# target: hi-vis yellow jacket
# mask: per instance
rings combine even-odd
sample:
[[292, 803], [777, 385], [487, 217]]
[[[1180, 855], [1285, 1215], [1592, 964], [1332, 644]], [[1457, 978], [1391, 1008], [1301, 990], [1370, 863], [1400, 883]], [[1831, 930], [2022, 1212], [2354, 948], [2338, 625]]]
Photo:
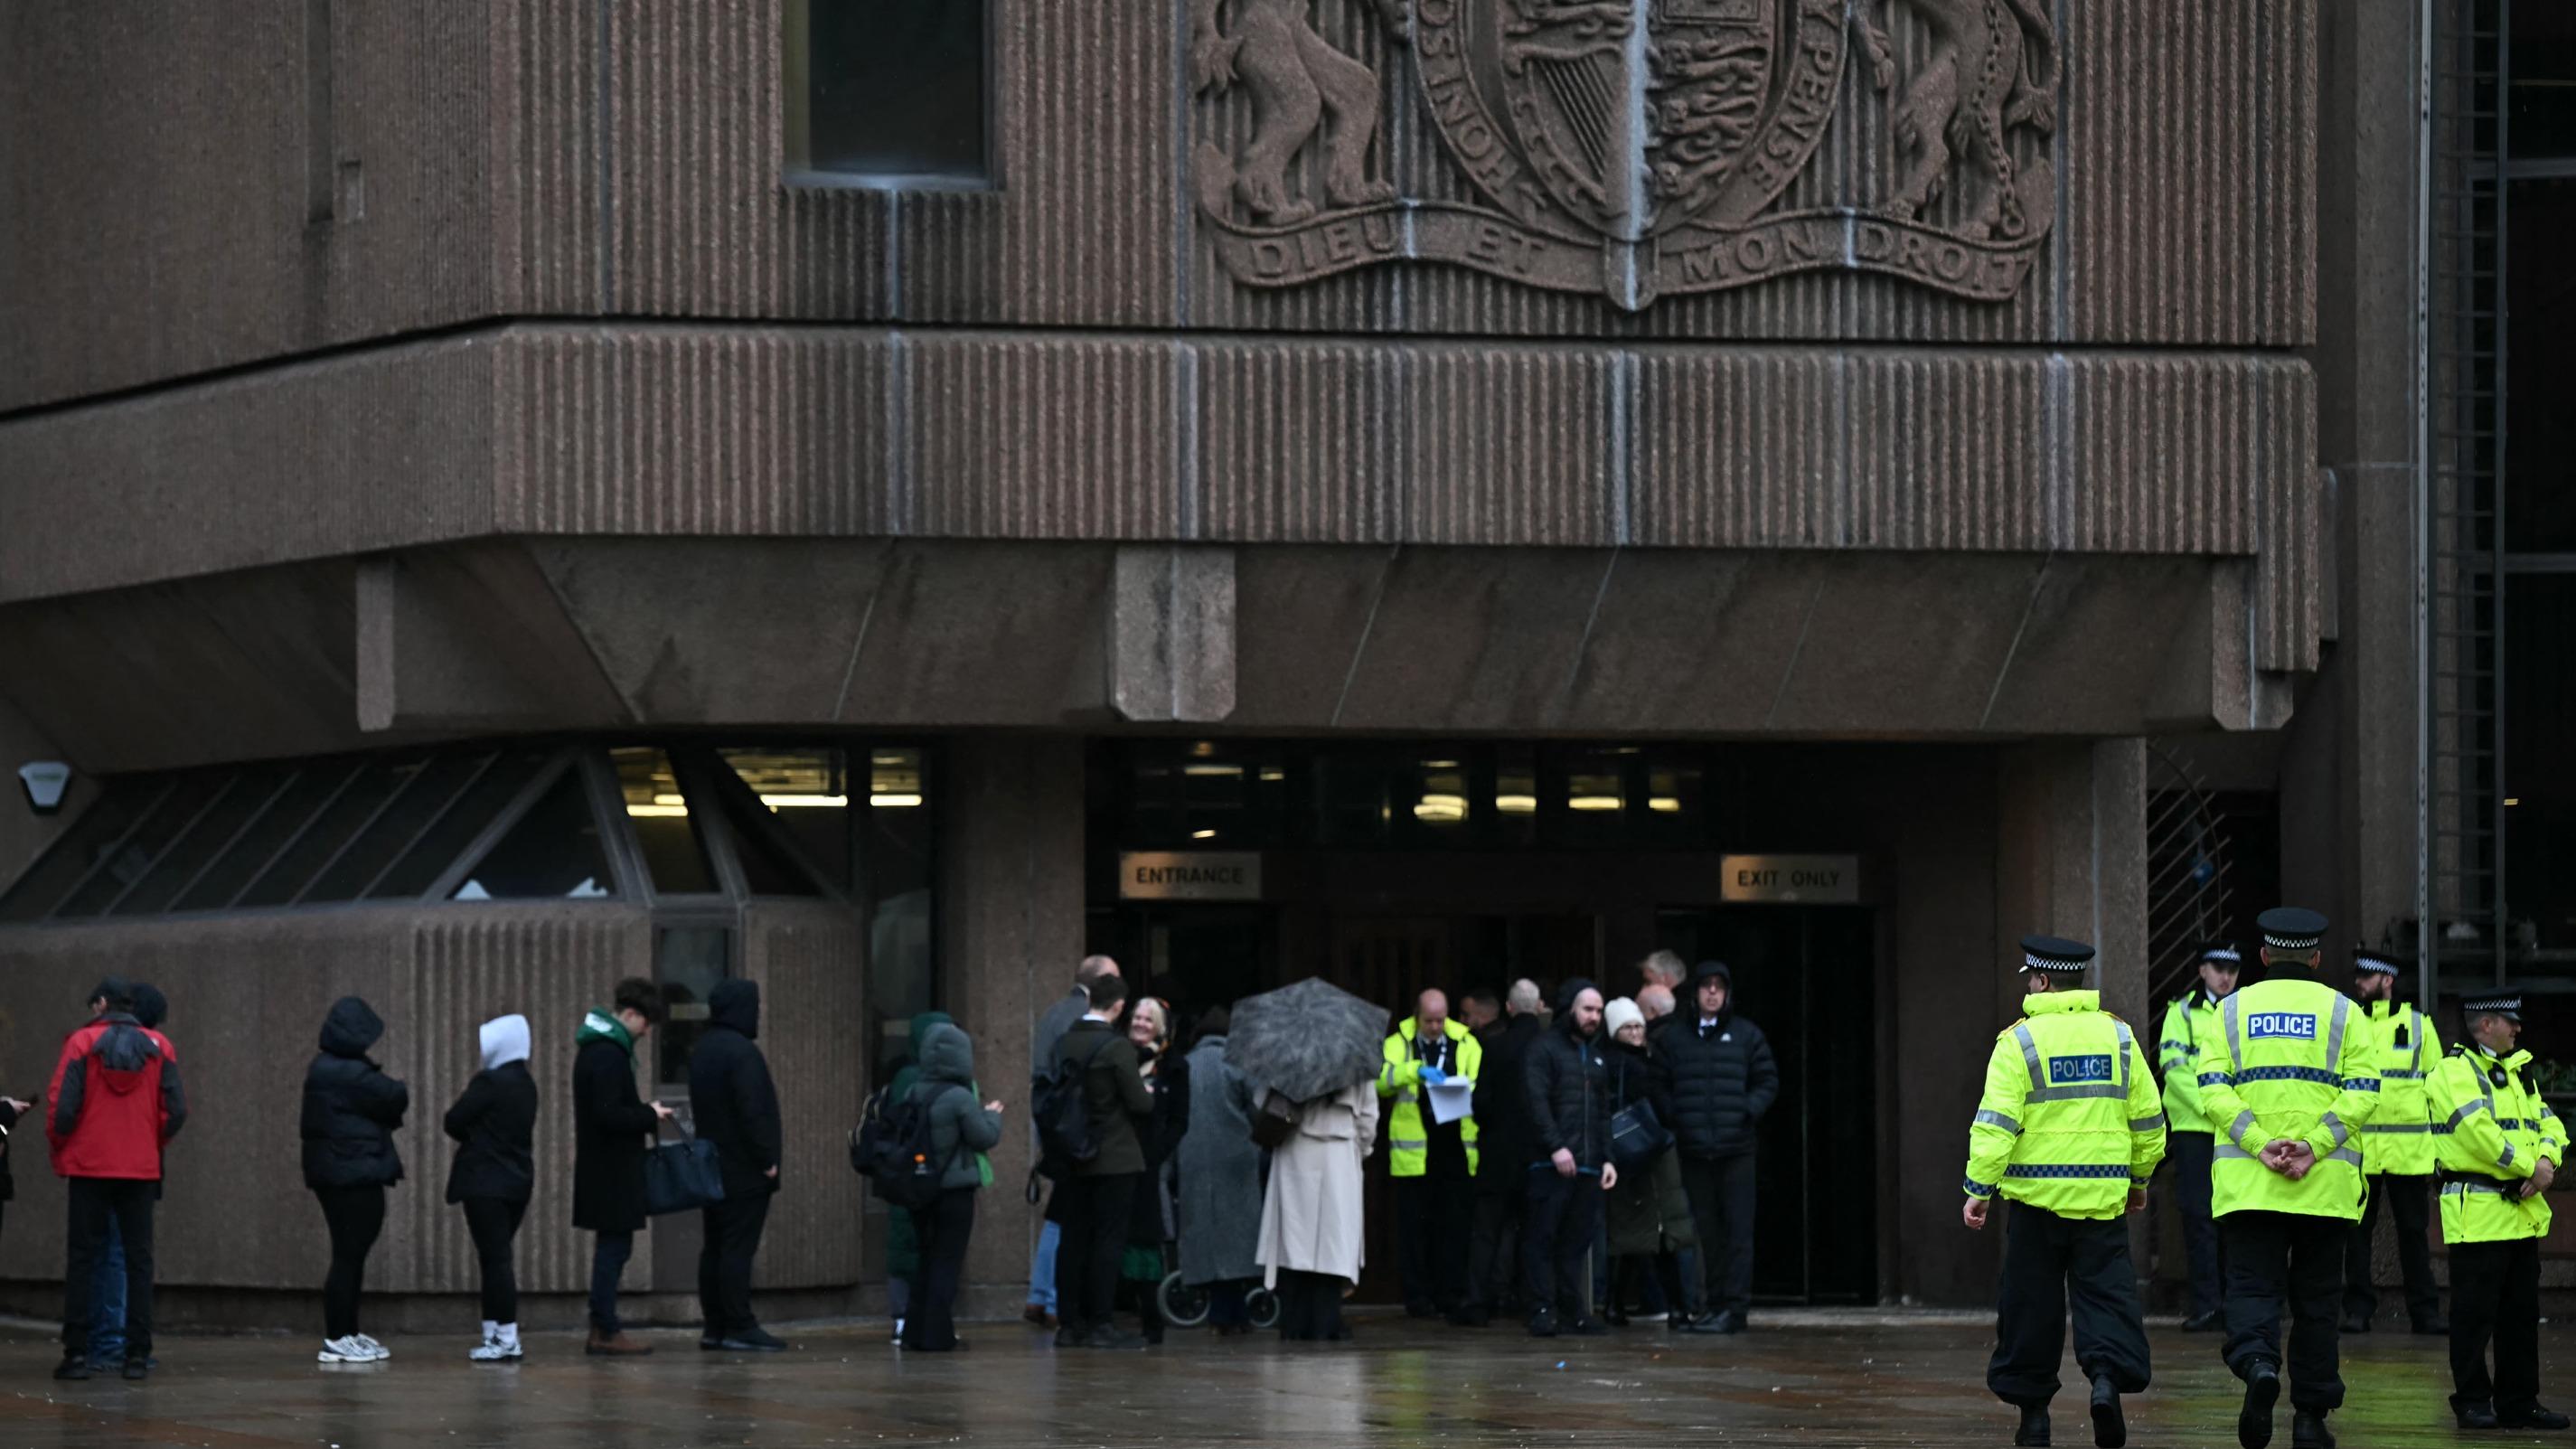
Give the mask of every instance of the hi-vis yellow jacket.
[[2027, 998], [2028, 1017], [1999, 1035], [1989, 1061], [1985, 1091], [1972, 1125], [1964, 1191], [1978, 1200], [2000, 1196], [2067, 1217], [2097, 1219], [2120, 1216], [2132, 1189], [2143, 1189], [2164, 1153], [2166, 1132], [2156, 1080], [2128, 1025], [2100, 1009], [2098, 991], [2052, 991]]
[[[2262, 1210], [2358, 1221], [2365, 1197], [2361, 1152], [2355, 1136], [2377, 1109], [2380, 1090], [2374, 1034], [2351, 999], [2315, 980], [2284, 977], [2258, 982], [2231, 995], [2220, 1007], [2223, 1051], [2215, 1061], [2205, 1060], [2200, 1082], [2203, 1107], [2217, 1132], [2212, 1173], [2214, 1215]], [[2257, 1160], [2274, 1140], [2305, 1141], [2315, 1154], [2315, 1166], [2297, 1182]]]
[[2212, 1127], [2201, 1107], [2198, 1077], [2219, 1054], [2221, 1041], [2218, 1008], [2199, 985], [2171, 1004], [2163, 1017], [2160, 1054], [2164, 1107], [2171, 1132], [2210, 1132]]
[[2435, 1135], [2443, 1178], [2439, 1196], [2445, 1244], [2508, 1241], [2545, 1236], [2553, 1218], [2545, 1195], [2519, 1196], [2537, 1161], [2563, 1162], [2567, 1145], [2566, 1128], [2532, 1086], [2525, 1070], [2532, 1056], [2525, 1050], [2499, 1060], [2471, 1042], [2455, 1045], [2433, 1074], [2428, 1095], [2436, 1116]]
[[2412, 1004], [2372, 1002], [2355, 1029], [2370, 1029], [2382, 1084], [2378, 1108], [2361, 1133], [2365, 1174], [2419, 1176], [2430, 1174], [2435, 1168], [2435, 1144], [2425, 1088], [2430, 1070], [2442, 1060], [2442, 1046], [2430, 1017]]
[[[1377, 1084], [1378, 1094], [1395, 1102], [1389, 1124], [1389, 1162], [1391, 1175], [1397, 1178], [1426, 1176], [1428, 1161], [1428, 1137], [1421, 1074], [1422, 1060], [1414, 1051], [1419, 1018], [1405, 1018], [1384, 1041], [1382, 1068]], [[1482, 1046], [1458, 1019], [1444, 1021], [1443, 1034], [1454, 1044], [1456, 1067], [1451, 1079], [1475, 1083], [1481, 1068]], [[1469, 1175], [1475, 1175], [1479, 1165], [1478, 1124], [1471, 1115], [1459, 1121]]]

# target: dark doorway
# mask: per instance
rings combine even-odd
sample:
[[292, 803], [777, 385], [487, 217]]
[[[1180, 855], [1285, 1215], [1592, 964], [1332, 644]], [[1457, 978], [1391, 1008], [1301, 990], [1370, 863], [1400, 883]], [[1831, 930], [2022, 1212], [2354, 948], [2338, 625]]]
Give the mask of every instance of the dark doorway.
[[1879, 1295], [1877, 1252], [1877, 1172], [1873, 936], [1871, 912], [1859, 906], [1740, 906], [1660, 912], [1660, 943], [1691, 961], [1725, 961], [1734, 975], [1736, 1011], [1767, 1034], [1779, 1067], [1782, 1090], [1760, 1133], [1753, 1290], [1763, 1302], [1874, 1303]]

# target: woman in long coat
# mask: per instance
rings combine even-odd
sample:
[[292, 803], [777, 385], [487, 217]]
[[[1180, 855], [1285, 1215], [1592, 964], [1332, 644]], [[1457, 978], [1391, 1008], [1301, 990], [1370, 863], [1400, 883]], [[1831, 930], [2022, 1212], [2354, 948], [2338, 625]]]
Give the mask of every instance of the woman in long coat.
[[1262, 1273], [1256, 1258], [1263, 1207], [1260, 1148], [1251, 1140], [1252, 1085], [1239, 1071], [1224, 1061], [1230, 1014], [1216, 1007], [1200, 1019], [1198, 1043], [1187, 1058], [1191, 1092], [1187, 1129], [1177, 1153], [1179, 1271], [1185, 1285], [1210, 1289], [1209, 1323], [1222, 1335], [1242, 1334], [1247, 1328], [1246, 1294]]
[[[1646, 1274], [1652, 1273], [1663, 1295], [1667, 1312], [1677, 1324], [1694, 1322], [1701, 1316], [1693, 1283], [1680, 1269], [1680, 1254], [1698, 1244], [1677, 1150], [1668, 1145], [1650, 1164], [1623, 1168], [1606, 1206], [1607, 1247], [1612, 1260], [1611, 1299], [1603, 1317], [1614, 1326], [1626, 1325], [1626, 1306], [1635, 1297]], [[1642, 1012], [1630, 998], [1619, 998], [1605, 1010], [1605, 1028], [1613, 1037], [1607, 1057], [1614, 1085], [1613, 1112], [1643, 1098], [1654, 1110], [1659, 1122], [1669, 1124], [1675, 1114], [1654, 1070]]]
[[1265, 1196], [1256, 1259], [1266, 1271], [1266, 1284], [1281, 1296], [1280, 1332], [1284, 1339], [1343, 1339], [1351, 1336], [1339, 1313], [1343, 1288], [1357, 1283], [1364, 1260], [1362, 1164], [1372, 1150], [1380, 1111], [1372, 1080], [1363, 1080], [1332, 1094], [1301, 1104], [1295, 1131], [1275, 1153]]

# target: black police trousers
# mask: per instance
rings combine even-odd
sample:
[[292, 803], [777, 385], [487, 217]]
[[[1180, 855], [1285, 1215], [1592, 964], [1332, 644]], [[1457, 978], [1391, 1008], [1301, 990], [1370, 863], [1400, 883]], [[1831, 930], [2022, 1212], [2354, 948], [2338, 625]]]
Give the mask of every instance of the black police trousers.
[[[2537, 1238], [2510, 1241], [2454, 1244], [2449, 1250], [2453, 1299], [2450, 1351], [2455, 1390], [2453, 1404], [2491, 1402], [2507, 1413], [2528, 1409], [2537, 1399], [2539, 1370], [2537, 1333], [2539, 1259]], [[2495, 1348], [2495, 1372], [2490, 1381], [2485, 1354], [2491, 1337]]]
[[2018, 1406], [2045, 1406], [2057, 1392], [2067, 1322], [2071, 1308], [2077, 1365], [2086, 1376], [2108, 1375], [2121, 1394], [2142, 1393], [2150, 1383], [2150, 1361], [2125, 1219], [2088, 1220], [2065, 1217], [2018, 1202], [2009, 1206], [1997, 1322], [1997, 1344], [1987, 1372], [1989, 1388], [2004, 1402]]
[[2430, 1249], [2431, 1176], [2380, 1174], [2369, 1177], [2369, 1194], [2361, 1221], [2354, 1227], [2346, 1254], [2344, 1316], [2366, 1320], [2376, 1316], [2377, 1294], [2373, 1278], [2372, 1240], [2383, 1203], [2388, 1207], [2396, 1226], [2398, 1252], [2409, 1313], [2414, 1325], [2422, 1326], [2440, 1317]]
[[[2345, 1390], [2339, 1374], [2339, 1313], [2343, 1290], [2343, 1256], [2353, 1224], [2346, 1219], [2268, 1211], [2238, 1211], [2220, 1218], [2225, 1265], [2225, 1363], [2241, 1380], [2258, 1359], [2283, 1367], [2294, 1408], [2320, 1414], [2341, 1407]], [[2286, 1364], [2283, 1357], [2281, 1323], [2285, 1300], [2292, 1319]]]
[[2219, 1312], [2223, 1297], [2221, 1257], [2213, 1206], [2213, 1182], [2214, 1134], [2176, 1130], [2168, 1133], [2167, 1162], [2171, 1168], [2174, 1191], [2171, 1199], [2179, 1212], [2189, 1267], [2191, 1312], [2193, 1316]]

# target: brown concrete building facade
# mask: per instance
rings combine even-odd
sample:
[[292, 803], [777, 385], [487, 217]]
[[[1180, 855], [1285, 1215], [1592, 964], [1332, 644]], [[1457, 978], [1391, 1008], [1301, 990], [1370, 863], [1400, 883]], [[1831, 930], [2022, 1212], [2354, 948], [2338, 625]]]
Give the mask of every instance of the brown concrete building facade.
[[[840, 1143], [921, 1008], [954, 1013], [1016, 1112], [1032, 1024], [1097, 948], [1191, 1009], [1315, 972], [1382, 995], [1591, 973], [1627, 990], [1647, 950], [1732, 953], [1793, 1077], [1766, 1202], [1768, 1297], [1981, 1302], [1995, 1248], [1956, 1233], [1957, 1163], [1985, 1046], [2011, 1015], [2013, 938], [2044, 929], [2100, 942], [2110, 997], [2136, 1019], [2151, 989], [2152, 804], [2169, 761], [2277, 801], [2279, 878], [2365, 935], [2412, 908], [2412, 745], [2361, 703], [2410, 679], [2411, 274], [2418, 220], [2415, 7], [2384, 0], [1650, 0], [1608, 8], [1495, 0], [712, 0], [684, 5], [264, 0], [178, 9], [62, 0], [0, 18], [0, 761], [73, 767], [59, 813], [1, 810], [0, 1086], [37, 1085], [92, 979], [116, 971], [162, 985], [199, 1107], [172, 1155], [161, 1273], [181, 1314], [298, 1323], [322, 1268], [322, 1224], [294, 1179], [293, 1086], [330, 998], [367, 995], [417, 1106], [375, 1287], [422, 1323], [469, 1319], [473, 1264], [433, 1121], [471, 1068], [474, 1023], [516, 1009], [537, 1022], [539, 1082], [563, 1083], [577, 1014], [626, 974], [760, 979], [791, 1145], [758, 1279], [783, 1314], [878, 1302], [884, 1236]], [[587, 1249], [565, 1220], [567, 1107], [547, 1100], [524, 1280], [569, 1320]], [[970, 1276], [984, 1308], [1016, 1305], [1035, 1228], [1018, 1133], [998, 1152]], [[22, 1142], [0, 1296], [41, 1312], [62, 1255], [59, 1194]], [[1249, 861], [1249, 883], [1192, 898], [1133, 880], [1134, 853]], [[694, 1230], [666, 1222], [629, 1275], [687, 1319]], [[1758, 873], [1782, 855], [1836, 875], [1800, 893]]]

